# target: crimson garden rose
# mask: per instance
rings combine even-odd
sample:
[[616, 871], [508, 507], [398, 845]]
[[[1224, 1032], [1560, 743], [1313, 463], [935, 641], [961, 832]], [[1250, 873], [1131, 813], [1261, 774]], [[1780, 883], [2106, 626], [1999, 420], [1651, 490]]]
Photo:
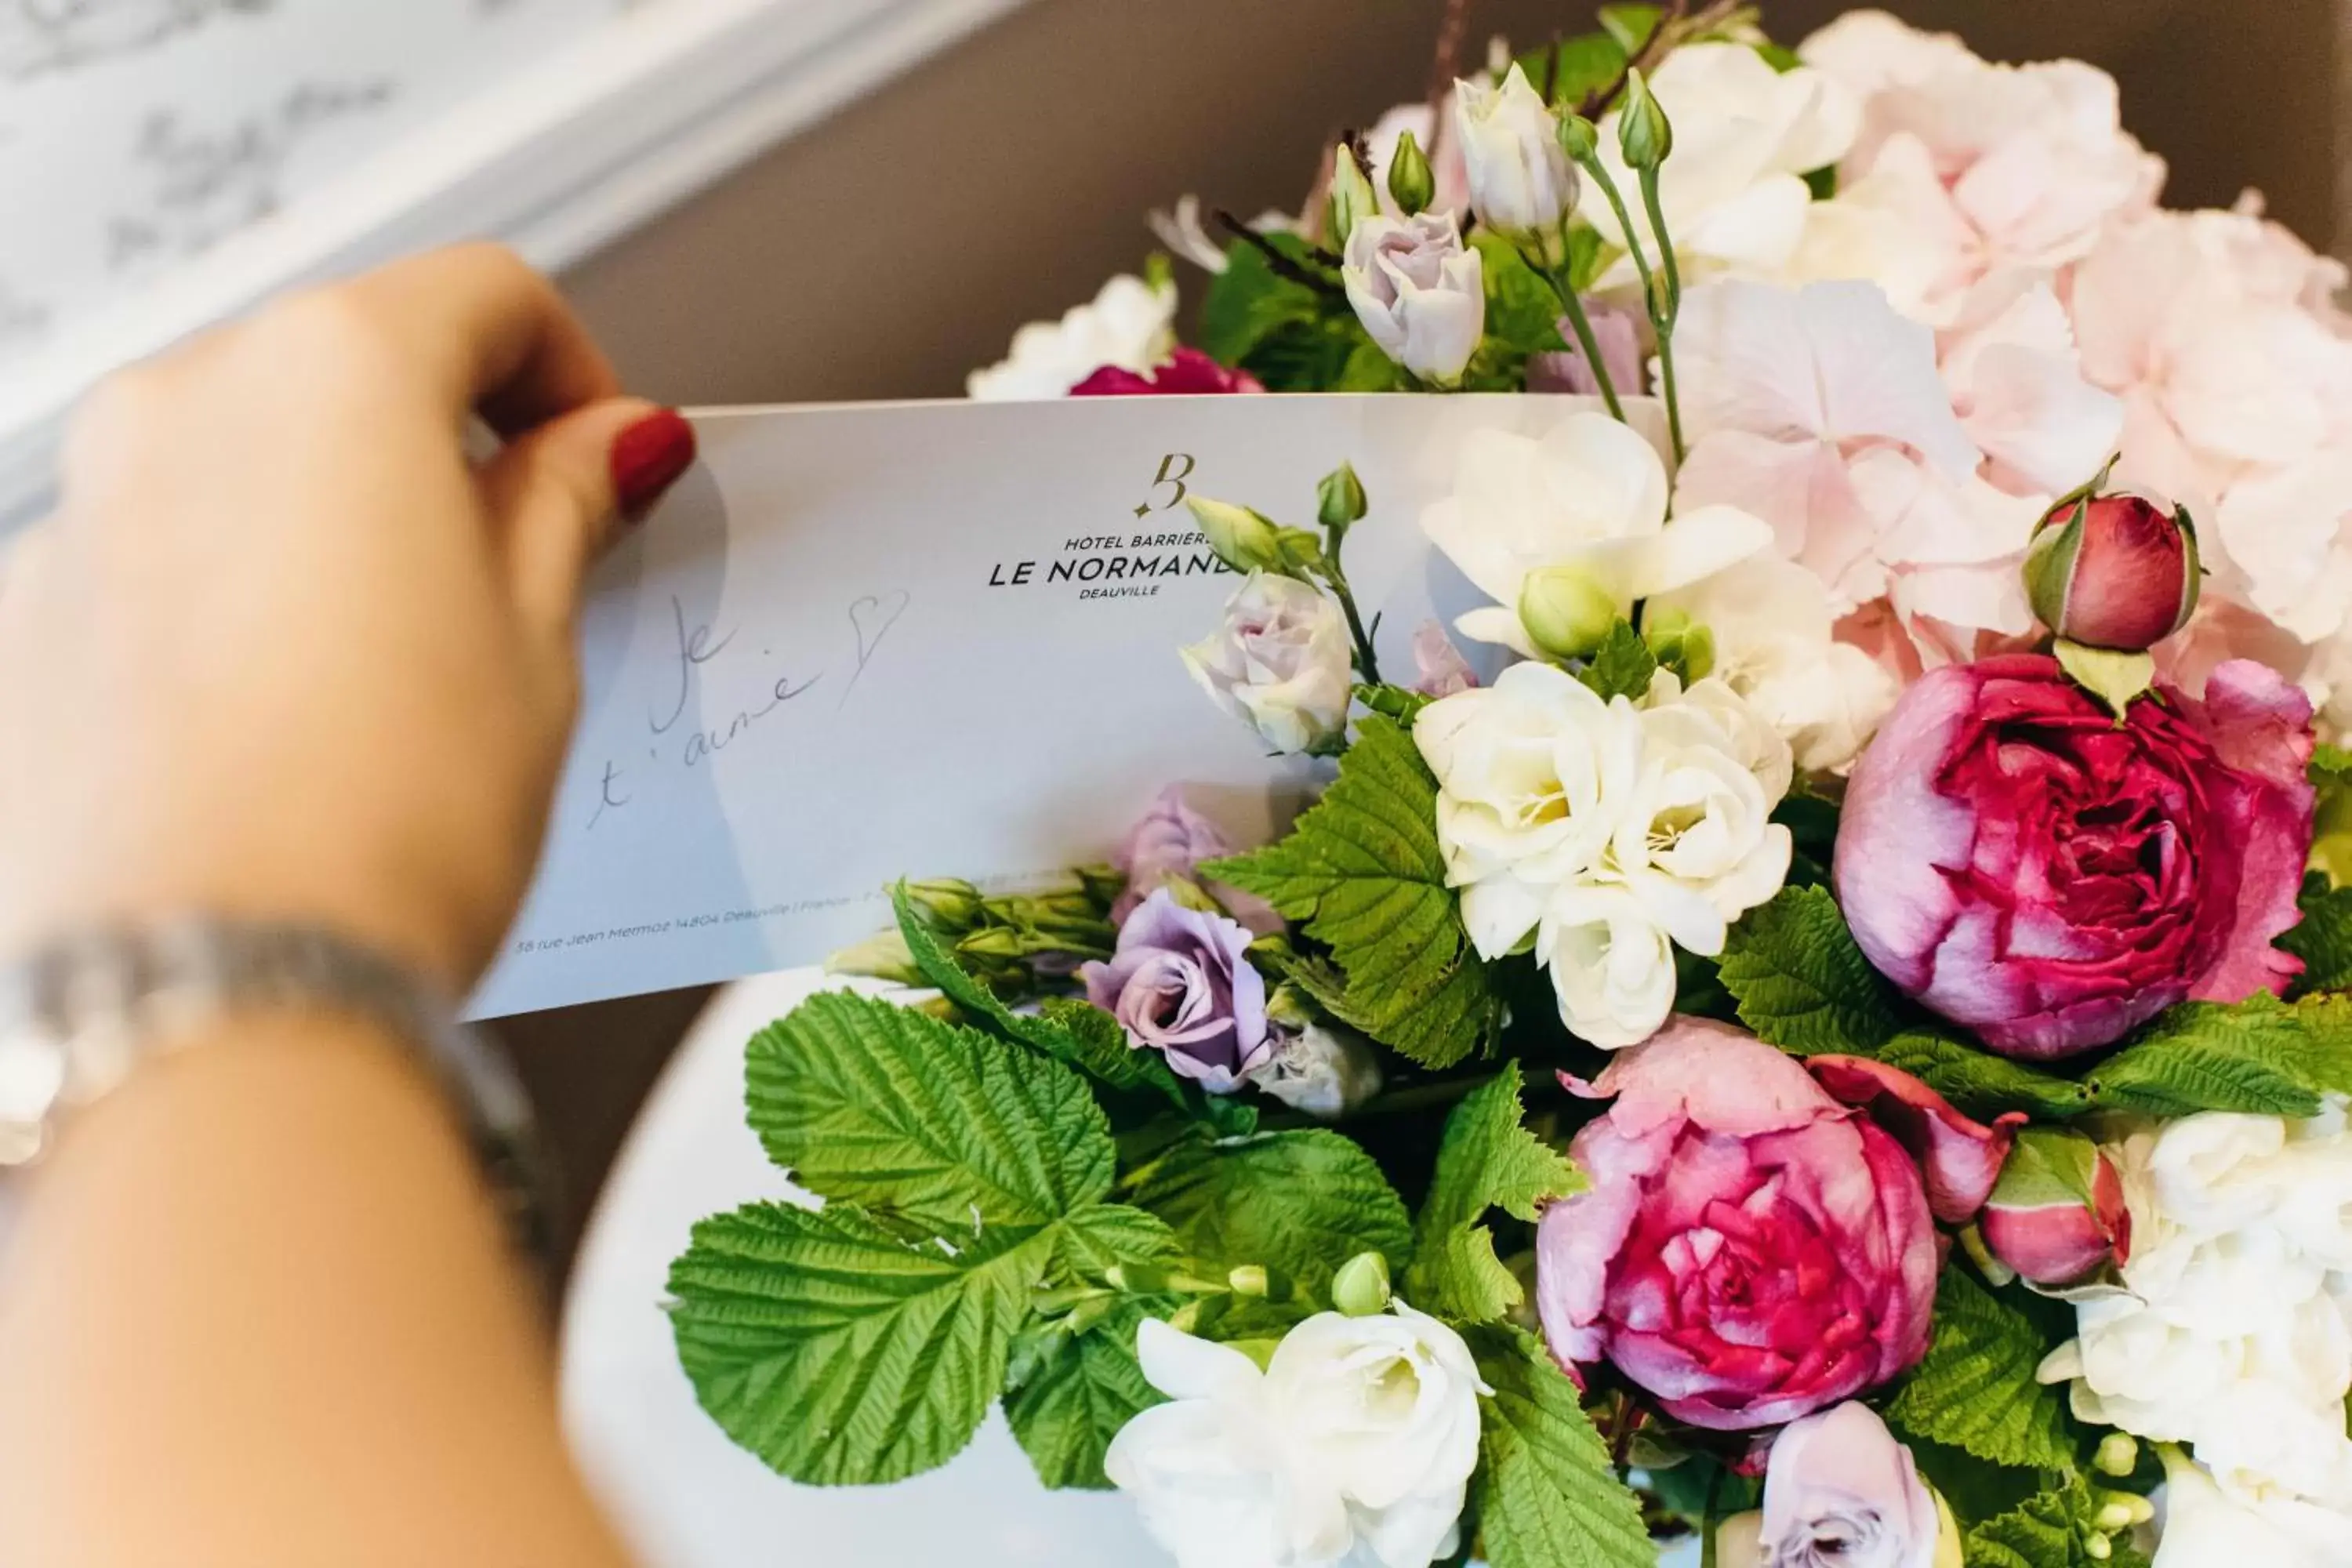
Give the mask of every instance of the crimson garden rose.
[[1228, 368], [1202, 352], [1180, 345], [1164, 363], [1140, 374], [1115, 364], [1099, 367], [1070, 389], [1072, 396], [1262, 394], [1264, 385], [1246, 372]]
[[2310, 846], [2314, 794], [2304, 774], [2313, 746], [2308, 700], [2266, 667], [2242, 659], [2217, 667], [2200, 700], [2165, 687], [2132, 704], [2123, 723], [2046, 657], [2021, 654], [1930, 671], [1904, 695], [1856, 765], [1844, 804], [1832, 869], [1836, 892], [1855, 938], [1873, 963], [1897, 986], [2007, 1056], [2057, 1058], [2106, 1045], [2161, 1010], [2188, 998], [2229, 1003], [2286, 985], [2301, 963], [2271, 945], [2298, 917], [2296, 896]]
[[[1644, 1044], [1618, 1054], [1589, 1091], [1616, 1097], [1609, 1111], [1580, 1131], [1570, 1151], [1591, 1186], [1545, 1210], [1537, 1237], [1537, 1300], [1552, 1352], [1570, 1367], [1607, 1361], [1682, 1421], [1710, 1429], [1746, 1430], [1783, 1424], [1887, 1381], [1916, 1362], [1927, 1345], [1938, 1258], [1927, 1182], [1898, 1138], [1832, 1095], [1801, 1064], [1740, 1030], [1679, 1016]], [[1932, 1110], [1939, 1136], [1920, 1140], [1924, 1155], [1939, 1160], [1950, 1133], [1974, 1129], [1967, 1142], [2005, 1146], [2006, 1131], [1975, 1127], [1914, 1083], [1896, 1098]], [[1983, 1193], [1990, 1173], [1937, 1182], [1938, 1190]], [[1890, 1088], [1884, 1079], [1854, 1079], [1857, 1094], [1872, 1098]]]

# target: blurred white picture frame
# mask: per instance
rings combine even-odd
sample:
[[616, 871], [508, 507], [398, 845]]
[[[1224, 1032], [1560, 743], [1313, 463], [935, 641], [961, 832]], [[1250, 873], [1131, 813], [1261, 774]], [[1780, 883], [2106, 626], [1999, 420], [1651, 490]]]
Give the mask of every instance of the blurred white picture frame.
[[[468, 237], [497, 237], [544, 268], [560, 269], [1022, 3], [1018, 0], [570, 0], [571, 21], [550, 45], [542, 20], [530, 54], [395, 130], [258, 216], [141, 270], [137, 283], [59, 319], [0, 362], [0, 540], [51, 504], [57, 442], [71, 406], [96, 379], [288, 288], [351, 272], [411, 250]], [[320, 5], [339, 5], [362, 26], [396, 27], [410, 0], [0, 0], [0, 68], [14, 48], [16, 74], [0, 68], [0, 128], [39, 158], [74, 156], [65, 135], [46, 130], [35, 94], [64, 90], [60, 77], [103, 72], [67, 47], [88, 38], [89, 51], [146, 49], [148, 78], [172, 71], [176, 32], [258, 25], [302, 6], [314, 28]], [[12, 258], [39, 237], [20, 226], [43, 221], [37, 200], [16, 200], [0, 178], [1, 280]], [[467, 0], [490, 25], [559, 0]], [[221, 62], [189, 45], [185, 70], [219, 72]], [[218, 80], [184, 84], [218, 98]]]

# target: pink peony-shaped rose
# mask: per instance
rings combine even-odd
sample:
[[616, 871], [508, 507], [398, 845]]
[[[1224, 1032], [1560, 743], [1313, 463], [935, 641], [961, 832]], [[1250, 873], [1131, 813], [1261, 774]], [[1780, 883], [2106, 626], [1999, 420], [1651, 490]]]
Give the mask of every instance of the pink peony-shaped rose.
[[1263, 394], [1265, 386], [1245, 371], [1228, 368], [1200, 350], [1179, 346], [1166, 362], [1142, 374], [1114, 364], [1100, 366], [1071, 388], [1070, 396], [1162, 395]]
[[2244, 660], [2217, 666], [2200, 700], [2167, 688], [2131, 704], [2124, 724], [2044, 656], [2015, 655], [1925, 675], [1898, 702], [1857, 764], [1844, 803], [1832, 872], [1839, 900], [1863, 952], [1895, 984], [2007, 1056], [2047, 1059], [2101, 1047], [2184, 998], [2230, 1003], [2285, 985], [2302, 965], [2271, 943], [2299, 918], [2296, 899], [2311, 840], [2314, 793], [2304, 774], [2313, 746], [2308, 700], [2267, 668]]
[[1677, 1017], [1644, 1044], [1617, 1055], [1591, 1089], [1616, 1101], [1576, 1137], [1570, 1153], [1592, 1182], [1590, 1189], [1547, 1208], [1537, 1232], [1537, 1297], [1547, 1340], [1563, 1364], [1610, 1362], [1676, 1418], [1707, 1429], [1748, 1430], [1785, 1423], [1885, 1382], [1916, 1363], [1927, 1346], [1938, 1259], [1926, 1182], [1897, 1139], [1824, 1090], [1801, 1064], [1739, 1030], [1702, 1020]]

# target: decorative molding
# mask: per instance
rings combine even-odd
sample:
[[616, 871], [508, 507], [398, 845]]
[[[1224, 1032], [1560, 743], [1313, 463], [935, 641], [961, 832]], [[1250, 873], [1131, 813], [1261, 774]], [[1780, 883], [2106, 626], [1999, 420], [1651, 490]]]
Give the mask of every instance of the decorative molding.
[[499, 237], [542, 268], [560, 268], [701, 189], [771, 146], [1019, 5], [1024, 0], [648, 0], [625, 10], [569, 47], [409, 133], [334, 182], [177, 265], [128, 300], [57, 331], [0, 377], [0, 538], [47, 506], [58, 433], [72, 404], [95, 379], [288, 287], [342, 274], [415, 249], [469, 237]]

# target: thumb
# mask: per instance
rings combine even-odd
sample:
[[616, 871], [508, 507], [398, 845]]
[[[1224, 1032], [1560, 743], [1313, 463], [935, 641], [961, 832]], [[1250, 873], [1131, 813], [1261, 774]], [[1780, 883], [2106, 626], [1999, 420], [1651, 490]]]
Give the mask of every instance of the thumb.
[[639, 399], [615, 398], [591, 405], [539, 426], [508, 444], [481, 471], [482, 491], [504, 550], [515, 602], [527, 618], [559, 634], [569, 633], [585, 572], [621, 527], [650, 508], [692, 463], [697, 447], [692, 426], [675, 411]]

